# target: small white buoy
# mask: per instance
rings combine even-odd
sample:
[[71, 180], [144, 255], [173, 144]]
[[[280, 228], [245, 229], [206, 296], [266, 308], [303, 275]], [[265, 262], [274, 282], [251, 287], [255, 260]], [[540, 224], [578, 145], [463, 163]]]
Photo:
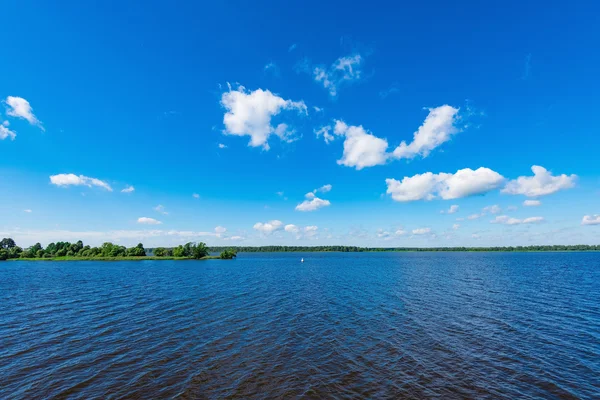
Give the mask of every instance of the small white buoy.
[[304, 260], [305, 259], [301, 258], [301, 262], [304, 262]]

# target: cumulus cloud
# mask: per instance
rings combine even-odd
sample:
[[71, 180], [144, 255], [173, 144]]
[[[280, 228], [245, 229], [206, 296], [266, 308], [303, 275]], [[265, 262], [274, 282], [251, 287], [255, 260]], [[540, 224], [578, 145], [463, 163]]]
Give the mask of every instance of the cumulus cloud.
[[393, 179], [386, 179], [387, 191], [395, 201], [404, 202], [420, 200], [431, 200], [438, 197], [445, 200], [461, 198], [473, 195], [486, 193], [497, 188], [504, 182], [504, 178], [496, 172], [487, 168], [481, 167], [476, 170], [468, 168], [460, 170], [453, 174], [449, 173], [444, 173], [434, 174], [430, 172], [415, 175], [411, 177], [405, 177], [400, 181]]
[[306, 200], [296, 206], [295, 210], [305, 212], [318, 210], [318, 209], [329, 206], [331, 204], [329, 200], [324, 200], [317, 197], [311, 192], [307, 196]]
[[525, 200], [523, 203], [524, 206], [539, 206], [541, 205], [541, 201], [537, 200]]
[[509, 182], [501, 192], [516, 195], [524, 195], [528, 197], [534, 197], [552, 194], [561, 190], [572, 188], [574, 187], [578, 176], [573, 174], [569, 176], [564, 174], [557, 176], [552, 176], [551, 172], [547, 170], [543, 167], [534, 165], [531, 168], [535, 176], [528, 177], [522, 176]]
[[299, 229], [296, 225], [292, 224], [287, 224], [289, 225], [285, 225], [284, 229], [286, 232], [293, 233], [298, 233], [299, 231]]
[[228, 147], [224, 144], [222, 143], [219, 143], [218, 146], [220, 149], [224, 149]]
[[367, 131], [361, 126], [349, 126], [341, 120], [336, 120], [333, 132], [338, 136], [345, 136], [343, 147], [343, 154], [341, 159], [337, 161], [338, 164], [350, 167], [354, 167], [358, 170], [368, 167], [385, 164], [387, 160], [388, 156], [387, 152], [388, 144], [386, 140], [377, 137]]
[[32, 213], [32, 210], [30, 209], [24, 209], [23, 211], [26, 213]]
[[289, 140], [293, 132], [286, 124], [280, 124], [276, 127], [272, 126], [271, 119], [283, 111], [296, 111], [301, 114], [307, 114], [307, 107], [303, 101], [286, 100], [266, 90], [258, 89], [249, 93], [242, 85], [236, 90], [229, 88], [229, 92], [222, 93], [221, 104], [226, 110], [223, 121], [225, 126], [224, 134], [240, 136], [250, 136], [249, 146], [256, 147], [263, 147], [265, 151], [269, 149], [268, 138], [274, 134], [285, 140]]
[[71, 173], [69, 174], [59, 174], [50, 176], [50, 180], [51, 184], [61, 187], [76, 186], [85, 186], [90, 187], [94, 186], [102, 188], [112, 192], [113, 190], [108, 183], [99, 179], [95, 178], [88, 177], [83, 175], [76, 175]]
[[227, 229], [225, 227], [221, 226], [218, 226], [214, 228], [215, 233], [217, 237], [220, 237], [226, 233]]
[[324, 200], [316, 197], [317, 192], [326, 193], [332, 190], [332, 184], [326, 184], [310, 192], [305, 195], [306, 200], [296, 206], [296, 211], [314, 211], [320, 208], [328, 206], [331, 204], [328, 200]]
[[43, 131], [45, 130], [42, 124], [34, 114], [29, 102], [25, 99], [20, 97], [8, 96], [4, 102], [7, 107], [6, 114], [11, 117], [20, 118], [27, 120], [31, 124], [37, 126]]
[[135, 190], [134, 186], [130, 185], [120, 191], [123, 193], [131, 193], [135, 191]]
[[157, 220], [153, 218], [147, 217], [139, 217], [137, 221], [138, 223], [143, 224], [155, 225], [162, 224], [162, 222]]
[[415, 235], [422, 235], [431, 233], [431, 229], [429, 228], [420, 228], [412, 230], [412, 234]]
[[272, 220], [264, 223], [260, 222], [259, 222], [254, 225], [253, 228], [263, 234], [268, 235], [272, 234], [274, 232], [282, 229], [283, 224], [281, 221], [277, 220]]
[[16, 137], [16, 132], [8, 128], [10, 124], [9, 121], [4, 121], [0, 126], [0, 140], [5, 140], [3, 139], [9, 138], [13, 141]]
[[600, 225], [600, 215], [596, 214], [597, 215], [585, 215], [582, 220], [581, 224], [584, 225]]
[[411, 159], [418, 155], [423, 157], [427, 157], [431, 151], [450, 139], [452, 135], [460, 131], [455, 125], [458, 115], [458, 109], [447, 105], [434, 108], [429, 108], [429, 113], [424, 122], [414, 134], [412, 143], [408, 144], [404, 141], [393, 151], [393, 156], [398, 159], [406, 158]]
[[452, 229], [454, 230], [458, 230], [460, 228], [460, 224], [453, 224]]
[[192, 196], [193, 198], [198, 199], [200, 198], [200, 195], [196, 193], [193, 193]]
[[314, 68], [312, 72], [315, 81], [323, 85], [324, 88], [328, 90], [329, 94], [334, 98], [337, 94], [340, 86], [351, 82], [360, 80], [362, 76], [362, 65], [364, 60], [360, 53], [348, 56], [338, 58], [329, 68], [327, 68], [320, 66]]
[[459, 206], [457, 205], [451, 205], [449, 209], [447, 210], [441, 210], [440, 213], [443, 214], [453, 214], [459, 211]]
[[523, 219], [512, 218], [505, 215], [497, 216], [497, 217], [489, 222], [494, 223], [509, 225], [530, 224], [544, 222], [544, 217], [531, 217]]
[[483, 208], [483, 212], [487, 213], [488, 212], [492, 214], [497, 214], [501, 212], [501, 207], [498, 205], [491, 205], [493, 206], [488, 206]]

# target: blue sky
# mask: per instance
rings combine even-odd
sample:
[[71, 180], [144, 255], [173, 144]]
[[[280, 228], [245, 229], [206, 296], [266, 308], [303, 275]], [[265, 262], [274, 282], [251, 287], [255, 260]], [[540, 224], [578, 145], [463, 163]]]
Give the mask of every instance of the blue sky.
[[153, 2], [105, 3], [63, 2], [60, 8], [45, 3], [24, 1], [4, 4], [2, 59], [0, 71], [0, 236], [11, 236], [21, 245], [80, 239], [94, 245], [105, 241], [152, 246], [204, 241], [210, 245], [335, 244], [374, 246], [467, 246], [596, 243], [600, 241], [600, 170], [596, 154], [600, 144], [597, 125], [600, 59], [599, 6], [562, 1], [541, 7], [514, 2], [491, 4], [478, 2], [389, 5], [373, 3], [360, 8], [332, 2], [239, 2], [183, 3]]

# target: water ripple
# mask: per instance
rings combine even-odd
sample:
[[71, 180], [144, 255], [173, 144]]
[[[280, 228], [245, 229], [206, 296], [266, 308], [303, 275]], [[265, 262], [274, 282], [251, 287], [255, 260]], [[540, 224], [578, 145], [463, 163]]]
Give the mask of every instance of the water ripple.
[[243, 254], [235, 262], [209, 261], [198, 262], [46, 263], [9, 262], [0, 264], [0, 399], [82, 399], [171, 398], [175, 399], [270, 398], [495, 398], [600, 398], [600, 253], [433, 253], [329, 254]]

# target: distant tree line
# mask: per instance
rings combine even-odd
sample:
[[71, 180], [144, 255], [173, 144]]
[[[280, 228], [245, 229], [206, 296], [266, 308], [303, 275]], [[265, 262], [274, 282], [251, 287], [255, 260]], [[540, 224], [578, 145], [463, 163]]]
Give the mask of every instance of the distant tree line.
[[[81, 240], [75, 243], [65, 242], [50, 243], [45, 248], [39, 243], [24, 249], [16, 245], [15, 241], [10, 238], [5, 238], [0, 241], [0, 260], [23, 258], [59, 258], [63, 257], [76, 258], [113, 258], [136, 257], [147, 257], [146, 251], [142, 243], [130, 248], [107, 242], [98, 247], [85, 246]], [[172, 248], [167, 249], [163, 248], [156, 248], [153, 255], [156, 257], [170, 257], [199, 259], [208, 256], [209, 250], [205, 243], [189, 243]], [[232, 258], [236, 256], [229, 257], [229, 253], [225, 252], [227, 257]]]
[[[532, 246], [482, 247], [441, 247], [421, 248], [399, 247], [368, 247], [346, 246], [259, 246], [257, 247], [249, 246], [227, 247], [239, 253], [248, 252], [432, 252], [441, 251], [464, 252], [516, 252], [539, 251], [600, 251], [600, 245], [536, 245]], [[219, 252], [227, 248], [217, 246], [208, 248], [212, 252]]]

